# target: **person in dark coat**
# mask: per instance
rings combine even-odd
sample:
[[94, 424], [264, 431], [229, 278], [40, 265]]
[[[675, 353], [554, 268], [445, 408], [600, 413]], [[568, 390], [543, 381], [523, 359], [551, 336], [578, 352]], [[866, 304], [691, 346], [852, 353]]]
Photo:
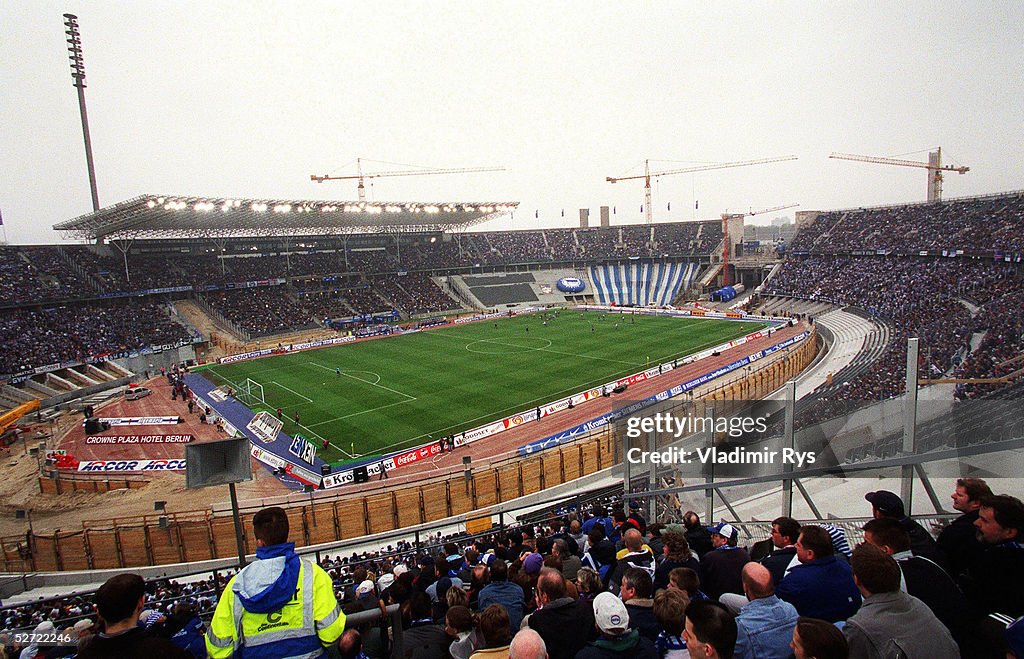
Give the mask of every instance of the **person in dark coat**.
[[668, 588], [669, 582], [669, 572], [678, 567], [685, 567], [696, 571], [700, 570], [698, 562], [692, 553], [684, 535], [673, 532], [666, 532], [661, 535], [664, 547], [663, 552], [664, 560], [656, 567], [653, 586], [655, 591]]
[[594, 616], [591, 602], [574, 600], [567, 595], [564, 578], [556, 569], [546, 567], [541, 570], [537, 585], [537, 601], [539, 608], [528, 616], [525, 621], [526, 626], [536, 631], [545, 642], [550, 659], [572, 659], [590, 641], [595, 639], [597, 635], [594, 623]]
[[725, 593], [744, 594], [741, 575], [743, 566], [750, 560], [746, 550], [730, 544], [730, 540], [736, 533], [734, 527], [726, 523], [720, 523], [708, 529], [715, 548], [701, 559], [699, 572], [701, 588], [709, 598], [714, 599]]
[[688, 543], [692, 551], [697, 555], [698, 559], [702, 560], [705, 554], [714, 549], [710, 534], [706, 528], [701, 524], [699, 516], [693, 511], [689, 511], [684, 514], [683, 521], [686, 529], [685, 534]]
[[965, 600], [964, 594], [949, 575], [938, 565], [926, 558], [913, 555], [910, 549], [910, 539], [904, 528], [895, 520], [883, 518], [871, 520], [864, 527], [865, 542], [881, 549], [896, 560], [901, 572], [901, 590], [921, 600], [946, 627], [960, 646], [966, 648], [966, 641], [971, 627], [980, 616]]
[[780, 517], [773, 520], [772, 525], [771, 541], [773, 546], [771, 553], [760, 560], [761, 564], [768, 569], [773, 578], [773, 583], [778, 585], [784, 577], [796, 556], [795, 544], [799, 536], [800, 524], [794, 519], [787, 517]]
[[193, 659], [190, 653], [174, 645], [170, 640], [153, 635], [145, 628], [138, 626], [138, 618], [142, 611], [145, 595], [145, 583], [138, 574], [121, 574], [107, 580], [96, 593], [95, 602], [98, 614], [104, 624], [103, 631], [90, 637], [80, 645], [78, 657], [85, 659], [152, 659], [156, 657], [163, 659]]
[[599, 634], [597, 639], [589, 643], [575, 655], [575, 659], [660, 659], [653, 643], [634, 629], [630, 629], [630, 618], [625, 606], [619, 598], [609, 592], [602, 592], [593, 600], [595, 625]]
[[956, 486], [952, 496], [953, 508], [963, 513], [940, 532], [936, 542], [946, 559], [950, 575], [955, 578], [964, 573], [970, 565], [976, 561], [984, 551], [985, 546], [977, 537], [977, 530], [975, 526], [979, 513], [981, 498], [992, 495], [992, 491], [983, 479], [973, 478], [961, 478], [956, 481]]
[[417, 592], [412, 597], [409, 604], [410, 625], [402, 634], [402, 654], [405, 659], [445, 659], [449, 656], [448, 651], [450, 641], [442, 625], [435, 623], [432, 618], [432, 609], [430, 597], [422, 592]]
[[906, 515], [904, 505], [901, 498], [893, 492], [882, 490], [865, 494], [865, 499], [872, 504], [872, 514], [874, 518], [885, 517], [895, 519], [905, 528], [911, 538], [911, 550], [915, 556], [923, 556], [945, 567], [945, 561], [934, 538], [924, 527]]
[[629, 568], [622, 576], [620, 586], [620, 596], [625, 605], [630, 617], [630, 627], [639, 631], [641, 635], [655, 643], [662, 629], [654, 614], [653, 607], [653, 582], [648, 572], [640, 568]]

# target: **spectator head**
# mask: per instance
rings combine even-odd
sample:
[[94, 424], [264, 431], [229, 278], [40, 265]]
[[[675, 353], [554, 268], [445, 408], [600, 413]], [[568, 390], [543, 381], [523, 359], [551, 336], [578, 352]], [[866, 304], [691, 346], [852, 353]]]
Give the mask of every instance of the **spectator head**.
[[629, 631], [629, 615], [622, 600], [609, 592], [601, 592], [594, 598], [593, 607], [596, 627], [603, 635], [614, 637], [622, 636]]
[[777, 517], [772, 523], [771, 539], [774, 546], [778, 548], [794, 545], [798, 538], [800, 530], [800, 524], [795, 520], [789, 517]]
[[711, 526], [707, 529], [711, 536], [712, 544], [716, 548], [729, 544], [734, 544], [734, 539], [738, 534], [733, 526], [722, 521], [721, 523]]
[[749, 562], [742, 569], [741, 576], [744, 592], [749, 600], [754, 600], [769, 597], [774, 594], [774, 585], [772, 576], [769, 570], [761, 564], [753, 562]]
[[545, 642], [541, 636], [535, 631], [529, 628], [519, 630], [512, 640], [509, 649], [509, 655], [510, 659], [547, 659], [548, 655]]
[[477, 618], [466, 605], [456, 605], [450, 607], [445, 616], [445, 624], [446, 630], [451, 636], [455, 636], [459, 633], [472, 630], [477, 624]]
[[570, 534], [575, 535], [580, 534], [582, 530], [582, 526], [579, 520], [573, 519], [570, 523], [569, 528]]
[[639, 530], [630, 527], [623, 535], [623, 545], [631, 552], [640, 552], [643, 546], [643, 537]]
[[576, 585], [579, 592], [584, 593], [596, 594], [602, 590], [602, 581], [599, 573], [593, 569], [588, 567], [578, 569]]
[[684, 623], [685, 611], [690, 601], [688, 596], [683, 591], [674, 589], [665, 589], [658, 592], [654, 598], [653, 611], [656, 619], [661, 628], [671, 636], [682, 636], [685, 625]]
[[979, 539], [988, 544], [996, 545], [1008, 541], [1014, 541], [1021, 542], [1024, 537], [1024, 504], [1017, 498], [1007, 495], [993, 495], [982, 497], [979, 510], [979, 518], [974, 522], [978, 532]]
[[491, 604], [479, 615], [479, 630], [484, 640], [484, 647], [489, 648], [502, 647], [508, 645], [511, 637], [510, 628], [510, 619], [505, 607], [499, 604]]
[[359, 631], [355, 629], [351, 629], [344, 632], [338, 641], [338, 649], [342, 659], [353, 659], [359, 655], [362, 650], [362, 639]]
[[683, 523], [688, 529], [692, 529], [696, 528], [700, 526], [700, 518], [695, 511], [690, 510], [683, 514]]
[[523, 562], [523, 571], [528, 575], [538, 575], [544, 563], [544, 559], [542, 555], [534, 552], [527, 555]]
[[79, 638], [93, 634], [93, 621], [90, 619], [83, 619], [76, 622], [73, 627], [73, 632], [76, 637]]
[[660, 535], [664, 544], [664, 551], [667, 559], [676, 562], [686, 562], [691, 558], [692, 554], [688, 542], [683, 534], [674, 532], [665, 532]]
[[129, 620], [134, 624], [142, 610], [145, 591], [145, 583], [141, 576], [134, 574], [122, 574], [109, 578], [96, 593], [95, 598], [96, 609], [108, 629], [117, 624]]
[[[485, 585], [489, 580], [489, 569], [486, 565], [480, 564], [473, 567], [471, 581], [474, 584], [480, 586]], [[488, 555], [493, 557], [493, 554], [486, 554]]]
[[873, 517], [890, 517], [896, 519], [901, 519], [905, 517], [905, 512], [904, 505], [901, 498], [893, 492], [885, 490], [870, 492], [865, 495], [865, 500], [871, 503]]
[[570, 554], [567, 542], [561, 538], [556, 538], [552, 544], [552, 553], [557, 556], [563, 559]]
[[603, 525], [599, 524], [594, 524], [588, 534], [588, 542], [590, 546], [595, 546], [603, 540], [605, 539], [606, 535]]
[[792, 641], [790, 647], [793, 651], [796, 659], [848, 659], [849, 653], [848, 645], [844, 635], [834, 624], [820, 619], [805, 617], [800, 617], [794, 629]]
[[831, 538], [826, 530], [819, 526], [811, 525], [804, 525], [801, 529], [796, 545], [798, 561], [805, 563], [834, 555], [834, 546]]
[[624, 602], [636, 599], [649, 599], [653, 591], [653, 582], [651, 576], [646, 570], [636, 567], [625, 570], [622, 577], [620, 587], [620, 594], [621, 598]]
[[460, 587], [450, 587], [444, 596], [448, 607], [457, 606], [468, 606], [469, 601], [469, 597], [466, 591]]
[[681, 567], [672, 569], [669, 574], [669, 589], [676, 589], [685, 592], [691, 599], [695, 597], [699, 591], [700, 587], [700, 581], [697, 572], [690, 568]]
[[430, 597], [425, 592], [419, 591], [412, 595], [409, 601], [409, 614], [413, 620], [418, 620], [432, 617], [432, 605]]
[[508, 567], [506, 562], [500, 559], [495, 559], [490, 567], [490, 582], [502, 582], [507, 581], [508, 575]]
[[270, 546], [284, 543], [288, 541], [289, 527], [287, 513], [281, 507], [270, 507], [258, 511], [253, 518], [253, 528], [258, 546]]
[[981, 498], [985, 496], [990, 496], [993, 494], [985, 480], [977, 478], [959, 478], [956, 482], [956, 486], [954, 492], [951, 497], [953, 502], [953, 508], [964, 513], [972, 512], [980, 507]]
[[566, 597], [566, 592], [565, 581], [560, 571], [550, 567], [545, 567], [540, 572], [537, 584], [537, 592], [538, 604], [546, 605], [551, 602], [561, 598]]
[[909, 534], [897, 520], [889, 518], [876, 518], [863, 525], [865, 542], [881, 549], [890, 555], [910, 550], [911, 546]]
[[734, 650], [737, 637], [737, 625], [732, 615], [720, 603], [709, 601], [691, 601], [685, 611], [685, 626], [683, 636], [692, 659], [731, 659], [734, 655]]
[[855, 548], [851, 561], [855, 582], [865, 597], [875, 594], [895, 592], [900, 589], [901, 571], [895, 560], [881, 549], [868, 543], [862, 543]]

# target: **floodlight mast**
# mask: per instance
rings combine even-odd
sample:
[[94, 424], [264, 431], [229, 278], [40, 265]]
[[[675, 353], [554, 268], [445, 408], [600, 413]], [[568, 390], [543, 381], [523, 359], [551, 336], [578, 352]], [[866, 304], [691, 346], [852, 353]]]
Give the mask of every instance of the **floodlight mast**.
[[69, 56], [73, 85], [77, 90], [84, 140], [93, 211], [99, 211], [100, 207], [90, 136], [85, 97], [86, 77], [77, 16], [70, 14], [64, 14]]

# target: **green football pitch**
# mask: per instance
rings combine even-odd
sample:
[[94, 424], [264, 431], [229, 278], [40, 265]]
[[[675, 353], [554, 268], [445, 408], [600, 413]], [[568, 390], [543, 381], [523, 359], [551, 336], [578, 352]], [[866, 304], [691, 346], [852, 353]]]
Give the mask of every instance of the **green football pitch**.
[[[318, 443], [327, 438], [332, 446], [319, 454], [329, 462], [341, 461], [353, 450], [360, 455], [384, 453], [464, 431], [642, 370], [651, 365], [688, 355], [765, 327], [763, 323], [614, 314], [563, 310], [556, 316], [535, 314], [444, 327], [421, 332], [205, 368], [202, 373], [217, 384], [241, 390], [247, 378], [261, 385], [263, 401], [244, 399], [254, 410], [284, 410], [284, 431], [294, 436], [296, 432]], [[299, 413], [299, 426], [292, 420]]]

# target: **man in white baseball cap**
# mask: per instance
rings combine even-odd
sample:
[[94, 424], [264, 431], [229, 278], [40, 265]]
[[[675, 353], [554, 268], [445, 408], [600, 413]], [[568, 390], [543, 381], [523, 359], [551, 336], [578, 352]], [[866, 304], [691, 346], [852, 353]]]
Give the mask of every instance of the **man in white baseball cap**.
[[640, 635], [638, 631], [630, 629], [629, 615], [623, 602], [616, 596], [608, 592], [602, 592], [596, 596], [593, 602], [595, 625], [599, 633], [599, 639], [590, 643], [577, 653], [576, 659], [658, 659], [659, 655], [652, 642]]

